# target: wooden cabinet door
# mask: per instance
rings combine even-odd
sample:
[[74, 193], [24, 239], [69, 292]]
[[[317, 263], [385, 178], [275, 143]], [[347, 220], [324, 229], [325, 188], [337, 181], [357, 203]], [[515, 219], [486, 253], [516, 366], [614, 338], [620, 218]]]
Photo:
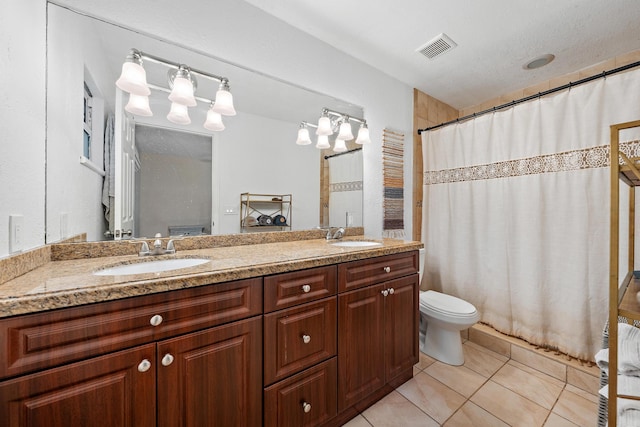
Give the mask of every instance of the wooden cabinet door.
[[[24, 376], [0, 383], [0, 425], [8, 427], [44, 427], [57, 426], [152, 427], [156, 426], [156, 399], [155, 344], [151, 344]], [[140, 364], [145, 358], [149, 364]]]
[[384, 356], [383, 350], [384, 338], [384, 298], [381, 293], [384, 285], [376, 285], [338, 295], [338, 327], [339, 331], [338, 346], [338, 358], [339, 362], [338, 373], [338, 412], [348, 408], [384, 385], [385, 381]]
[[417, 363], [419, 358], [419, 340], [418, 336], [419, 320], [419, 302], [418, 275], [414, 274], [403, 278], [383, 283], [386, 290], [394, 289], [384, 298], [385, 304], [385, 369], [385, 380], [388, 382]]
[[262, 426], [262, 317], [252, 318], [159, 342], [157, 347], [158, 371], [158, 426], [174, 427], [241, 426]]

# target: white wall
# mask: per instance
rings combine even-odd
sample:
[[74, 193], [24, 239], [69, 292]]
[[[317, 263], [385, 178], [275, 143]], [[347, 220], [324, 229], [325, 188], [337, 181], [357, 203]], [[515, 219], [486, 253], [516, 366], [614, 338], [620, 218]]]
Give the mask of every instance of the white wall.
[[0, 258], [9, 253], [9, 214], [24, 215], [25, 228], [21, 231], [24, 249], [44, 244], [45, 162], [45, 112], [46, 4], [44, 0], [12, 0], [3, 3], [0, 15], [0, 72], [3, 82], [0, 86]]
[[[217, 151], [219, 159], [234, 159], [233, 163], [222, 160], [216, 164], [219, 174], [219, 179], [223, 184], [219, 186], [219, 227], [216, 232], [223, 234], [240, 232], [240, 194], [245, 192], [263, 194], [292, 194], [292, 230], [312, 229], [319, 225], [320, 156], [317, 149], [312, 146], [299, 146], [293, 143], [284, 144], [272, 142], [294, 141], [295, 135], [292, 130], [297, 128], [297, 123], [276, 120], [242, 112], [242, 121], [226, 120], [226, 130], [217, 134]], [[232, 215], [225, 215], [224, 211], [228, 207], [235, 209], [236, 213]]]
[[[141, 1], [115, 0], [108, 2], [93, 0], [58, 0], [57, 2], [146, 33], [155, 35], [173, 42], [335, 97], [363, 106], [371, 134], [372, 144], [364, 148], [364, 204], [367, 208], [364, 220], [366, 233], [374, 237], [382, 235], [382, 168], [381, 137], [383, 128], [388, 127], [404, 131], [407, 135], [407, 147], [411, 147], [413, 89], [399, 81], [357, 60], [244, 2], [236, 0], [220, 0], [213, 2], [194, 0], [183, 0], [178, 8], [173, 0]], [[405, 223], [407, 235], [411, 235], [410, 205], [411, 183], [411, 150], [406, 148], [405, 169]]]

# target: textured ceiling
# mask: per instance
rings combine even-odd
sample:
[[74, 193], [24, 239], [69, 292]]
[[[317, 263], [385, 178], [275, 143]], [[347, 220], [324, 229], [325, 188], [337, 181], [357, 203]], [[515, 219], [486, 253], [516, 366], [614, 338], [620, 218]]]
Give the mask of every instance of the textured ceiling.
[[[640, 0], [484, 0], [480, 1], [458, 0], [435, 1], [429, 0], [385, 0], [355, 1], [333, 0], [244, 0], [249, 3], [372, 66], [459, 109], [472, 106], [501, 95], [565, 74], [570, 73], [624, 53], [640, 49]], [[456, 48], [430, 61], [415, 50], [440, 33], [445, 33], [458, 44]], [[557, 56], [551, 64], [536, 70], [523, 70], [523, 64], [547, 52]]]

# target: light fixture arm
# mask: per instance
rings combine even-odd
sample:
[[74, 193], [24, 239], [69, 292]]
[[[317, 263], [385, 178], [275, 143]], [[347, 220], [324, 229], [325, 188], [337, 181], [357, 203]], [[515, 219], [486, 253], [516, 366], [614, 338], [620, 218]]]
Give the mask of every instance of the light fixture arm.
[[342, 120], [349, 121], [353, 121], [362, 124], [366, 124], [366, 120], [365, 120], [361, 118], [351, 116], [345, 113], [340, 112], [328, 109], [329, 108], [323, 108], [322, 113], [327, 115], [330, 116], [341, 118]]
[[[171, 90], [163, 87], [152, 84], [148, 84], [149, 88], [167, 93], [171, 93]], [[211, 103], [215, 101], [208, 98], [205, 98], [197, 96], [194, 95], [194, 98], [199, 101], [206, 103]]]
[[[146, 53], [134, 48], [132, 48], [130, 53], [134, 58], [138, 57], [138, 58], [165, 65], [172, 68], [179, 69], [182, 64], [175, 62], [150, 54]], [[189, 67], [190, 72], [199, 76], [212, 80], [220, 82], [228, 82], [228, 78], [216, 75], [196, 69]]]

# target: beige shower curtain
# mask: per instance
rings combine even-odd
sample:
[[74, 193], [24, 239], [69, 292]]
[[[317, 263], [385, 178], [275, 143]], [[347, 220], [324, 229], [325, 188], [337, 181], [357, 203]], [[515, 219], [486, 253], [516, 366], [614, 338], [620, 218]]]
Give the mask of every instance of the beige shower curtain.
[[422, 133], [424, 176], [423, 242], [426, 248], [425, 283], [427, 288], [439, 290], [466, 299], [479, 309], [482, 321], [505, 333], [521, 337], [533, 343], [552, 347], [576, 357], [590, 360], [600, 346], [602, 329], [607, 318], [609, 229], [609, 124], [640, 119], [640, 70], [601, 79], [472, 120]]

